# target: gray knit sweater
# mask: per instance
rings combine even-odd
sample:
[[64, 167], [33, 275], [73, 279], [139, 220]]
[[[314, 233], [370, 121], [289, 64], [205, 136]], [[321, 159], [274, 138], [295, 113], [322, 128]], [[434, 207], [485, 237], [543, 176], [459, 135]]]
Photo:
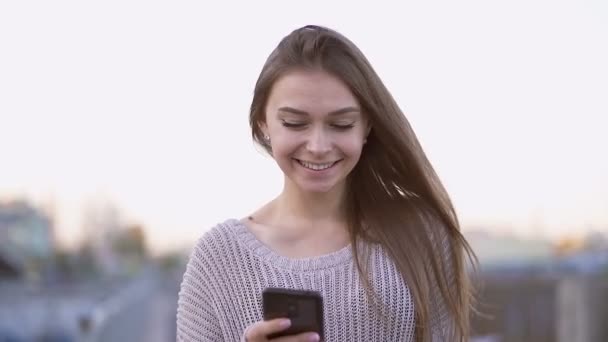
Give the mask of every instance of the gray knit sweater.
[[267, 287], [281, 287], [299, 289], [317, 290], [322, 294], [324, 308], [324, 332], [326, 341], [413, 341], [414, 329], [414, 305], [409, 291], [394, 264], [379, 245], [370, 246], [370, 280], [386, 308], [383, 320], [378, 316], [368, 300], [354, 262], [350, 246], [323, 256], [301, 259], [292, 259], [279, 255], [258, 240], [243, 223], [235, 219], [229, 219], [206, 232], [198, 242], [190, 257], [179, 294], [177, 317], [177, 341], [238, 341], [243, 339], [243, 334], [247, 326], [262, 319], [262, 291]]

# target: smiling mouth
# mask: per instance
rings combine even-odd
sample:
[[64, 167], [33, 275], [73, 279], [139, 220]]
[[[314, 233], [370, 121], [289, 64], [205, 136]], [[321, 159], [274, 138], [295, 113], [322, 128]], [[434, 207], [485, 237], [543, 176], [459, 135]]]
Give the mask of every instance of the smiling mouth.
[[300, 164], [300, 165], [308, 169], [315, 171], [322, 171], [330, 168], [339, 162], [340, 160], [335, 161], [326, 163], [313, 163], [293, 158]]

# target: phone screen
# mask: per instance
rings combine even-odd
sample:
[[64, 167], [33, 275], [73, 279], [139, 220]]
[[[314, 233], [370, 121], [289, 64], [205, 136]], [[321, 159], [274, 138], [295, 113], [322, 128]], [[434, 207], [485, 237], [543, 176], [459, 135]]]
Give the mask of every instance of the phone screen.
[[272, 338], [305, 332], [317, 332], [323, 341], [323, 314], [322, 297], [319, 292], [313, 291], [278, 288], [266, 288], [263, 293], [263, 303], [264, 319], [269, 320], [277, 318], [289, 318], [291, 321], [291, 326], [286, 330], [268, 337]]

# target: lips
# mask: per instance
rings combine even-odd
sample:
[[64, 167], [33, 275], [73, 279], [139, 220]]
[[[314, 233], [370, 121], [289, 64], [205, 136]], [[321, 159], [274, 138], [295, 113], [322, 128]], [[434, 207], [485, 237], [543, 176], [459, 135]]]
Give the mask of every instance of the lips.
[[317, 171], [322, 171], [330, 168], [339, 162], [340, 160], [330, 162], [320, 163], [315, 163], [302, 160], [298, 159], [295, 159], [300, 165], [310, 170]]

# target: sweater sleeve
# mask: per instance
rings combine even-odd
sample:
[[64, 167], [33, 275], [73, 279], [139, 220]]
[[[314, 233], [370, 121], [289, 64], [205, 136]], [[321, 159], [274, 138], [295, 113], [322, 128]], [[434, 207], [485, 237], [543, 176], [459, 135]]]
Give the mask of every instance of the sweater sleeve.
[[218, 319], [215, 303], [213, 297], [213, 278], [210, 273], [214, 266], [210, 264], [209, 252], [202, 239], [194, 249], [187, 264], [181, 285], [178, 299], [177, 318], [177, 332], [176, 341], [181, 342], [216, 342], [223, 341], [222, 333]]

